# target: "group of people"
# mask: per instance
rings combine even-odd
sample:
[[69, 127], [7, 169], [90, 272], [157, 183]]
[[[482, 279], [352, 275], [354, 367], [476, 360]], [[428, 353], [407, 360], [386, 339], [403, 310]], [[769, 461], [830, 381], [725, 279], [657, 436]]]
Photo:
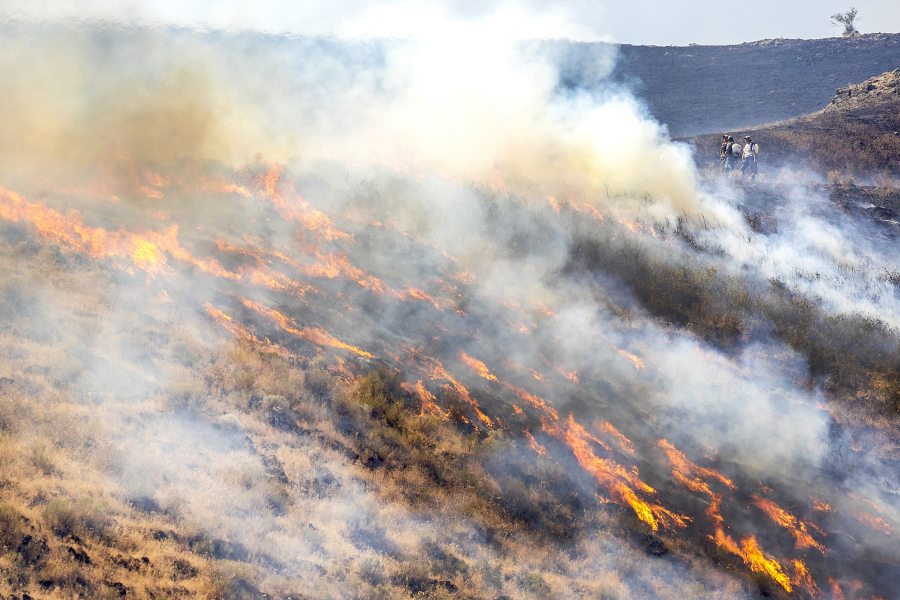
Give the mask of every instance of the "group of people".
[[741, 164], [740, 169], [742, 177], [749, 171], [751, 180], [758, 174], [757, 161], [758, 145], [753, 142], [750, 136], [744, 136], [745, 143], [743, 147], [735, 142], [733, 136], [724, 133], [723, 138], [723, 142], [720, 149], [720, 160], [723, 161], [723, 171], [730, 172], [734, 170], [737, 159], [741, 158]]

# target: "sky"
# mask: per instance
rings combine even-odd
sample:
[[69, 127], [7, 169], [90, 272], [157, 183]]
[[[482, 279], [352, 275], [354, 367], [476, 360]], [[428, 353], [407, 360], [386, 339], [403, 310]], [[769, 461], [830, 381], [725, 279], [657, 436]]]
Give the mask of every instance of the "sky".
[[646, 45], [727, 44], [774, 38], [820, 38], [840, 35], [841, 28], [832, 25], [830, 15], [856, 6], [859, 11], [858, 30], [863, 33], [900, 31], [900, 5], [894, 0], [759, 0], [751, 2], [700, 0], [688, 3], [665, 0], [645, 0], [636, 2], [576, 0], [545, 2], [537, 0], [305, 0], [193, 0], [25, 0], [0, 0], [0, 16], [25, 18], [154, 23], [220, 29], [261, 30], [266, 32], [333, 36], [343, 38], [398, 37], [428, 35], [450, 23], [477, 24], [491, 30], [501, 30], [520, 39], [553, 38]]

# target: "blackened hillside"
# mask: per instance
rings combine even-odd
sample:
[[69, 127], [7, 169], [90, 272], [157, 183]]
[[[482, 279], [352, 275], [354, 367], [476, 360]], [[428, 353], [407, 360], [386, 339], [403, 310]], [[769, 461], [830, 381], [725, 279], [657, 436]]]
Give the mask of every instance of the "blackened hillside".
[[613, 78], [632, 87], [637, 95], [646, 101], [655, 118], [668, 125], [673, 136], [683, 136], [744, 128], [800, 116], [823, 109], [834, 95], [836, 89], [900, 67], [900, 34], [867, 34], [848, 39], [832, 38], [813, 40], [767, 40], [728, 46], [701, 46], [675, 47], [621, 45]]

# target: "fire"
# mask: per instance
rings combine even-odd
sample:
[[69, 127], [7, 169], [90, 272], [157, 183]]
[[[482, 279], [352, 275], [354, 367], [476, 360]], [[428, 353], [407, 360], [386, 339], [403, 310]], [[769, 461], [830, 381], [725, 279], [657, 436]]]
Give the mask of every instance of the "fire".
[[614, 347], [615, 351], [622, 356], [629, 360], [637, 370], [645, 370], [645, 365], [641, 359], [634, 355], [627, 352], [627, 351]]
[[622, 434], [613, 426], [609, 423], [604, 421], [595, 422], [595, 426], [600, 433], [605, 433], [613, 437], [621, 448], [628, 453], [634, 454], [635, 450], [631, 441]]
[[813, 503], [813, 507], [817, 510], [827, 512], [831, 510], [831, 505], [827, 503], [821, 502], [816, 496], [810, 496]]
[[215, 321], [237, 338], [243, 340], [263, 345], [270, 351], [282, 356], [291, 357], [294, 355], [277, 345], [270, 343], [267, 339], [264, 343], [258, 339], [246, 328], [234, 322], [232, 318], [213, 306], [208, 301], [204, 305], [204, 309], [209, 317]]
[[544, 421], [544, 430], [552, 436], [562, 440], [571, 448], [579, 464], [594, 476], [598, 483], [608, 489], [611, 496], [615, 502], [629, 505], [638, 517], [656, 531], [661, 527], [686, 526], [688, 517], [674, 513], [657, 504], [642, 499], [640, 495], [652, 497], [656, 491], [640, 479], [637, 470], [629, 470], [611, 460], [599, 458], [590, 446], [590, 441], [598, 441], [570, 416], [563, 431], [558, 424]]
[[300, 338], [320, 346], [326, 346], [350, 351], [364, 358], [374, 359], [375, 356], [356, 347], [349, 345], [338, 340], [325, 330], [317, 327], [309, 327], [302, 329], [297, 328], [293, 320], [280, 313], [257, 302], [241, 297], [241, 302], [248, 308], [279, 324], [284, 330]]
[[666, 453], [673, 466], [673, 474], [677, 480], [693, 491], [703, 491], [713, 496], [708, 486], [703, 480], [716, 480], [723, 484], [730, 489], [735, 489], [734, 484], [729, 480], [713, 469], [701, 467], [692, 462], [682, 453], [664, 439], [659, 441], [659, 445]]
[[545, 400], [539, 397], [534, 395], [523, 389], [505, 382], [503, 382], [504, 387], [513, 393], [521, 399], [531, 404], [534, 408], [539, 410], [554, 420], [558, 420], [558, 412], [550, 406], [548, 406]]
[[494, 425], [492, 419], [482, 412], [478, 404], [470, 395], [465, 386], [460, 383], [447, 372], [438, 360], [430, 357], [421, 356], [420, 358], [430, 364], [430, 370], [429, 375], [431, 380], [437, 380], [442, 379], [450, 382], [448, 387], [452, 387], [459, 396], [461, 401], [468, 405], [475, 413], [478, 420], [488, 428], [492, 428]]
[[441, 310], [442, 308], [438, 302], [428, 294], [422, 290], [415, 288], [409, 288], [397, 294], [397, 295], [401, 300], [406, 301], [413, 299], [419, 300], [431, 303], [436, 309]]
[[877, 531], [882, 531], [887, 535], [891, 534], [891, 528], [884, 520], [873, 515], [867, 512], [852, 508], [850, 512], [852, 516], [862, 523]]
[[532, 376], [534, 378], [540, 382], [542, 383], [546, 383], [546, 380], [544, 376], [533, 369], [528, 369], [528, 371]]
[[525, 431], [524, 434], [529, 447], [533, 450], [540, 456], [547, 456], [547, 450], [541, 445], [537, 443], [533, 436], [529, 431]]
[[813, 539], [810, 533], [810, 529], [814, 529], [821, 534], [822, 532], [814, 525], [809, 523], [805, 523], [782, 509], [772, 501], [754, 496], [752, 496], [753, 504], [759, 508], [777, 524], [789, 530], [795, 539], [797, 548], [815, 548], [824, 554], [826, 550], [824, 547]]
[[791, 592], [793, 588], [791, 581], [778, 562], [765, 556], [759, 546], [755, 536], [751, 536], [742, 540], [740, 547], [728, 536], [724, 534], [721, 529], [717, 529], [715, 540], [719, 545], [724, 547], [733, 553], [741, 557], [751, 570], [765, 573], [782, 586], [787, 592]]
[[739, 546], [724, 530], [724, 520], [720, 513], [722, 494], [712, 494], [712, 500], [706, 511], [707, 515], [714, 524], [715, 536], [708, 536], [719, 546], [740, 557], [751, 570], [766, 573], [787, 591], [791, 592], [793, 588], [790, 578], [785, 574], [783, 569], [777, 561], [765, 557], [754, 536], [743, 539]]
[[421, 404], [420, 416], [431, 415], [436, 416], [442, 419], [447, 419], [450, 415], [437, 405], [435, 396], [428, 391], [420, 379], [414, 386], [410, 386], [404, 383], [403, 387], [412, 392], [414, 391], [419, 397]]
[[794, 567], [794, 576], [791, 581], [794, 586], [804, 588], [814, 597], [818, 595], [819, 591], [817, 586], [806, 566], [800, 559], [793, 561]]
[[345, 254], [324, 254], [315, 250], [315, 256], [320, 262], [315, 264], [299, 267], [302, 272], [308, 276], [333, 279], [338, 278], [344, 278], [354, 281], [361, 286], [379, 293], [384, 293], [388, 289], [378, 278], [374, 277], [355, 267], [351, 264]]
[[832, 600], [845, 600], [845, 597], [838, 582], [831, 578], [829, 578], [829, 582], [831, 589]]
[[481, 377], [490, 381], [499, 382], [496, 376], [493, 375], [484, 363], [462, 352], [459, 356], [460, 360], [466, 364], [471, 370]]
[[332, 220], [318, 210], [313, 209], [297, 194], [292, 185], [286, 186], [284, 192], [278, 183], [284, 172], [284, 166], [276, 164], [270, 164], [268, 172], [257, 180], [257, 184], [263, 186], [263, 194], [274, 206], [276, 211], [284, 218], [298, 221], [304, 228], [317, 233], [326, 241], [343, 240], [352, 240], [352, 236], [336, 229]]

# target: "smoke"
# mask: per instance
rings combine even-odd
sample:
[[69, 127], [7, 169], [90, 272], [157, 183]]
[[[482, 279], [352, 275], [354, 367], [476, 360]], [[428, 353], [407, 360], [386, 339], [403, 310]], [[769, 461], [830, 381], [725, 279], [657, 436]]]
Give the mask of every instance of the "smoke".
[[[642, 107], [622, 90], [559, 94], [559, 65], [521, 43], [522, 31], [508, 24], [498, 28], [501, 13], [491, 13], [487, 19], [436, 24], [403, 41], [352, 44], [335, 52], [335, 45], [308, 39], [276, 39], [250, 34], [194, 34], [179, 30], [122, 28], [71, 28], [58, 25], [27, 27], [8, 24], [2, 64], [4, 87], [3, 109], [15, 125], [2, 133], [9, 173], [34, 170], [53, 156], [65, 167], [82, 166], [116, 154], [138, 162], [165, 165], [184, 157], [222, 161], [237, 168], [261, 153], [269, 160], [326, 160], [379, 165], [489, 184], [501, 179], [512, 188], [537, 186], [551, 193], [564, 188], [598, 196], [598, 180], [617, 193], [645, 194], [665, 200], [676, 210], [696, 211], [696, 186], [686, 148], [669, 142], [665, 130], [647, 117]], [[603, 68], [610, 69], [613, 60], [603, 59]]]

